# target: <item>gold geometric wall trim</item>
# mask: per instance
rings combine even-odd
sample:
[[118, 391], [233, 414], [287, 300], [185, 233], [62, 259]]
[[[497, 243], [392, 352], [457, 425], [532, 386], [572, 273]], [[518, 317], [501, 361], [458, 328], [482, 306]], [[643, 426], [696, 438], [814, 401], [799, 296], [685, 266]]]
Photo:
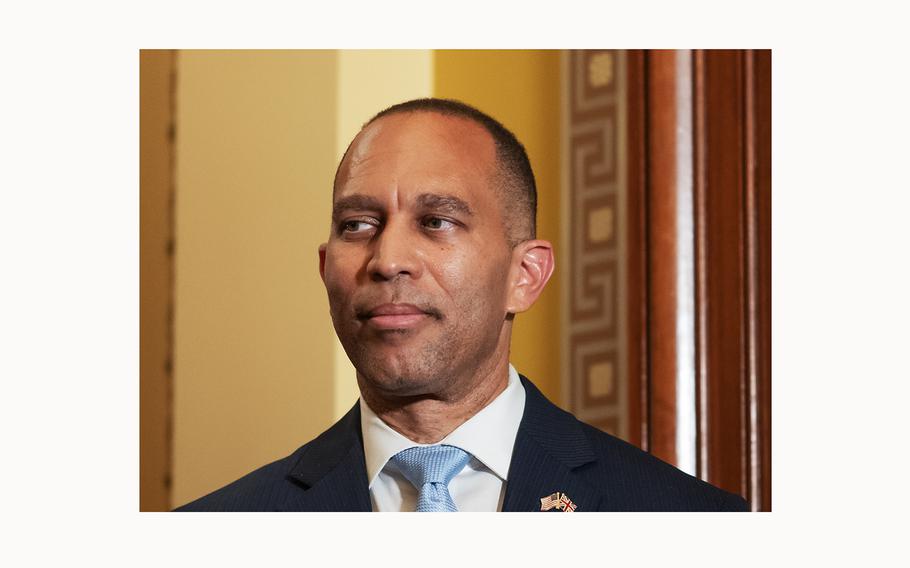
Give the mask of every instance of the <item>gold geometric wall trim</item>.
[[565, 228], [563, 256], [564, 374], [567, 385], [564, 394], [568, 408], [581, 419], [624, 438], [628, 431], [627, 409], [628, 387], [624, 301], [626, 274], [625, 265], [625, 193], [624, 136], [625, 53], [617, 50], [571, 50], [564, 57], [564, 110], [563, 139], [565, 192], [562, 223]]
[[590, 366], [588, 370], [588, 395], [593, 398], [608, 396], [613, 391], [614, 385], [614, 373], [612, 361], [604, 361]]
[[608, 52], [601, 52], [592, 55], [589, 60], [588, 67], [588, 76], [589, 84], [593, 87], [604, 87], [610, 84], [613, 79], [613, 55]]
[[588, 215], [588, 240], [593, 243], [598, 243], [608, 241], [613, 234], [614, 228], [614, 210], [610, 207], [601, 207], [592, 211]]

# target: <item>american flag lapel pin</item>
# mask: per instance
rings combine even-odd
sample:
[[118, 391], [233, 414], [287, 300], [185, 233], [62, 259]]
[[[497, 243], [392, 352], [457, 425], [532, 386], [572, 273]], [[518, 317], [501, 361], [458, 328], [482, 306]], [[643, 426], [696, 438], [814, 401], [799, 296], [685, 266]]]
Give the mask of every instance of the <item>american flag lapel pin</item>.
[[541, 511], [548, 511], [559, 506], [560, 502], [560, 492], [556, 492], [548, 496], [540, 498], [541, 504]]

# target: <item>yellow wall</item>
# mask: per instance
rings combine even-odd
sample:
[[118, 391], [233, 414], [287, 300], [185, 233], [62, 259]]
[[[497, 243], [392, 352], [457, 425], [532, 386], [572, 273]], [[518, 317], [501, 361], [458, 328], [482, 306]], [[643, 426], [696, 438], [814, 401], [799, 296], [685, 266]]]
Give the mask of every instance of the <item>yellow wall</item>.
[[[555, 250], [559, 251], [560, 161], [560, 51], [496, 50], [492, 51], [444, 50], [435, 52], [435, 96], [459, 99], [476, 107], [496, 118], [516, 134], [528, 151], [538, 188], [538, 237], [552, 241]], [[526, 375], [554, 402], [560, 403], [559, 314], [559, 278], [555, 273], [543, 295], [530, 311], [516, 318], [512, 347], [512, 361], [520, 372]]]
[[336, 53], [331, 51], [281, 52], [217, 52], [181, 51], [177, 60], [176, 255], [175, 375], [172, 501], [176, 506], [218, 488], [257, 467], [285, 455], [319, 433], [331, 422], [333, 405], [333, 344], [327, 300], [318, 272], [317, 247], [328, 235], [335, 156]]

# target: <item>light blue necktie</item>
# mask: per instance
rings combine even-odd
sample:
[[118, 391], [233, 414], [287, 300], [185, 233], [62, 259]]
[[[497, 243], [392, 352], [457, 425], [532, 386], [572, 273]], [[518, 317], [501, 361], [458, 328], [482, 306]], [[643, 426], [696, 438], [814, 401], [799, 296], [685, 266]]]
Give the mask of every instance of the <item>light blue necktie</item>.
[[457, 508], [448, 490], [448, 484], [464, 467], [470, 459], [471, 455], [458, 447], [447, 445], [413, 447], [403, 450], [389, 460], [395, 462], [401, 472], [419, 490], [416, 512], [457, 512]]

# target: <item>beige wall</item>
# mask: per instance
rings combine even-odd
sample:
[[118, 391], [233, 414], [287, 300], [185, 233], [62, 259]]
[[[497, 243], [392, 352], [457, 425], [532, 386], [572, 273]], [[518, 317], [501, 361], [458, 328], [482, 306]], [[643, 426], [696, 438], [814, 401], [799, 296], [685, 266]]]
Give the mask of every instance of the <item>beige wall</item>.
[[333, 417], [333, 345], [327, 303], [318, 272], [317, 248], [327, 234], [335, 156], [336, 54], [330, 51], [292, 52], [215, 52], [181, 51], [177, 59], [176, 258], [175, 374], [172, 502], [177, 505], [204, 494], [269, 461], [282, 457], [323, 430]]

